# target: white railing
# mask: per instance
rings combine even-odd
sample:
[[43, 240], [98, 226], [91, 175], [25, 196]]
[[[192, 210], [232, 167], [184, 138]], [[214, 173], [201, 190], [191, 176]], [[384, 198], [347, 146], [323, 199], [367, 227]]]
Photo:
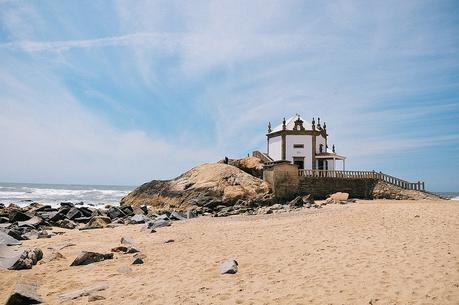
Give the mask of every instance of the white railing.
[[405, 189], [414, 190], [420, 190], [424, 191], [425, 187], [424, 182], [419, 181], [414, 183], [410, 182], [388, 175], [381, 172], [369, 171], [351, 171], [329, 170], [299, 170], [299, 175], [305, 177], [330, 178], [357, 179], [375, 179], [383, 181], [400, 187]]

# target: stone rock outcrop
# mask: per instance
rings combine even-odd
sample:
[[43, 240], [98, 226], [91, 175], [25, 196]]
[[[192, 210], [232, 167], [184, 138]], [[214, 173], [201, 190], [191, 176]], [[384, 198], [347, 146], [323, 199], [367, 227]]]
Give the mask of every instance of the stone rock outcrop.
[[[234, 166], [251, 175], [259, 178], [262, 179], [263, 175], [263, 164], [264, 164], [262, 160], [256, 157], [245, 157], [247, 158], [239, 159], [228, 159], [228, 163], [227, 164]], [[225, 159], [218, 162], [221, 163], [225, 163]]]
[[147, 204], [157, 209], [174, 209], [183, 211], [195, 207], [210, 211], [219, 206], [228, 206], [233, 205], [239, 200], [255, 202], [262, 202], [266, 196], [270, 191], [269, 186], [266, 182], [247, 173], [233, 166], [220, 163], [212, 163], [198, 166], [172, 180], [164, 181], [159, 181], [155, 180], [144, 184], [133, 191], [121, 200], [121, 205], [138, 205]]

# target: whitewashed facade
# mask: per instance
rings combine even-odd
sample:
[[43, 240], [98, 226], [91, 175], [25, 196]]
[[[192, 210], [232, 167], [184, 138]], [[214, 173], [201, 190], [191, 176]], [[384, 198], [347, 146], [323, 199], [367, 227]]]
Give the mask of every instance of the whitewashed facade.
[[326, 124], [321, 125], [319, 117], [317, 124], [313, 118], [311, 123], [304, 121], [300, 115], [295, 115], [287, 120], [283, 120], [282, 124], [274, 128], [271, 128], [271, 123], [268, 124], [267, 143], [267, 155], [274, 161], [286, 160], [298, 165], [300, 169], [337, 170], [337, 160], [342, 160], [342, 169], [345, 170], [345, 157], [336, 154], [334, 147], [330, 150], [328, 148]]

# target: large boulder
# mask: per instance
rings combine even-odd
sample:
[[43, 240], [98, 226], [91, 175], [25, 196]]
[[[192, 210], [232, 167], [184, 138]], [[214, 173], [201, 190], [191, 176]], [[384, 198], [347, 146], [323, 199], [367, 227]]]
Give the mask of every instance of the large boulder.
[[212, 163], [198, 166], [172, 180], [162, 181], [155, 180], [144, 184], [133, 191], [121, 200], [121, 205], [138, 205], [147, 204], [157, 209], [174, 209], [184, 211], [191, 207], [203, 207], [210, 210], [220, 205], [233, 205], [240, 199], [256, 202], [262, 202], [267, 194], [270, 192], [269, 186], [266, 182], [243, 171], [234, 166], [221, 163]]

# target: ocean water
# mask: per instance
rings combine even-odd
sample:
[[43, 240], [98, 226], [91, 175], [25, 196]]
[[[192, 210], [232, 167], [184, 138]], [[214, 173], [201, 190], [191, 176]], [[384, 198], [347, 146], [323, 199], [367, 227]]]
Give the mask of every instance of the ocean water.
[[459, 200], [459, 192], [437, 192], [437, 194], [441, 195], [447, 198], [450, 198], [452, 200]]
[[12, 183], [0, 183], [0, 203], [6, 204], [14, 203], [23, 206], [33, 202], [38, 202], [44, 204], [48, 204], [52, 206], [59, 206], [60, 202], [69, 201], [75, 203], [83, 202], [84, 205], [101, 206], [108, 204], [115, 205], [119, 204], [121, 199], [136, 187], [130, 186], [117, 186], [95, 185], [76, 185], [54, 184], [34, 184]]

